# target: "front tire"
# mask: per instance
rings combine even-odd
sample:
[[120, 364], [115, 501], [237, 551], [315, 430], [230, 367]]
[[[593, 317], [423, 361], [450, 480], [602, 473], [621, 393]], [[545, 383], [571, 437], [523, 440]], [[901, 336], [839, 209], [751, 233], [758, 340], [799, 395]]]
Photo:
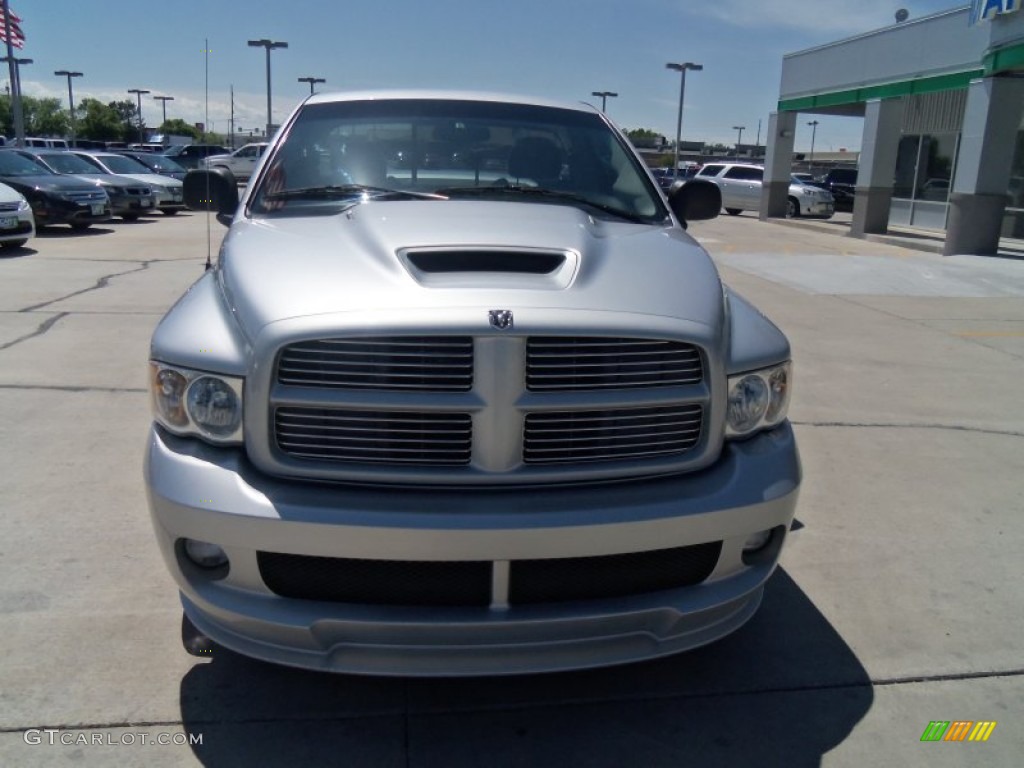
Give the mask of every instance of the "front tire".
[[737, 216], [742, 213], [742, 209], [734, 208], [726, 208], [726, 213], [732, 216]]
[[178, 209], [161, 209], [162, 213], [166, 216], [172, 216], [177, 214], [178, 213]]
[[70, 224], [71, 229], [75, 231], [84, 231], [92, 226], [92, 222], [76, 222]]
[[7, 249], [21, 248], [27, 244], [28, 239], [19, 239], [0, 243], [0, 247]]
[[798, 201], [793, 198], [788, 198], [787, 205], [787, 212], [786, 214], [787, 218], [798, 218], [800, 215], [800, 207]]

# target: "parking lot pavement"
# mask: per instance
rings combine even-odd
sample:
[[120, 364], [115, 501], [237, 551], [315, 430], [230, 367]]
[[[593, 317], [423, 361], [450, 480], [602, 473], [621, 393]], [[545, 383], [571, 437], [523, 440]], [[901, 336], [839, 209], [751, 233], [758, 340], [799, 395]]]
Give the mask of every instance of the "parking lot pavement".
[[[0, 657], [0, 766], [91, 765], [614, 766], [1019, 765], [1024, 749], [1024, 482], [1024, 414], [1017, 385], [1024, 375], [1024, 261], [945, 258], [742, 217], [726, 217], [690, 227], [715, 258], [725, 279], [785, 329], [793, 345], [796, 383], [792, 411], [806, 472], [796, 524], [760, 611], [746, 627], [716, 645], [659, 661], [588, 672], [516, 678], [414, 680], [322, 675], [269, 666], [223, 651], [198, 659], [182, 651], [180, 605], [153, 541], [141, 480], [142, 451], [149, 417], [145, 378], [149, 333], [171, 302], [201, 274], [208, 247], [206, 217], [186, 214], [101, 227], [86, 236], [47, 233], [22, 252], [0, 256], [0, 601], [4, 652]], [[921, 742], [926, 726], [933, 721], [996, 721], [986, 743]], [[225, 230], [213, 222], [210, 239], [214, 251]]]

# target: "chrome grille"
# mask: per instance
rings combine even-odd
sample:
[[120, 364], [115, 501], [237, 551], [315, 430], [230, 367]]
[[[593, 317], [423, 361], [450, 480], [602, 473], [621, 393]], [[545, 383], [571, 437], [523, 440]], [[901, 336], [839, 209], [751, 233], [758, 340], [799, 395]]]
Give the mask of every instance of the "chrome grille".
[[465, 413], [389, 411], [302, 407], [279, 407], [275, 413], [275, 436], [278, 448], [285, 453], [296, 458], [326, 461], [421, 466], [456, 466], [469, 464], [471, 452], [471, 416]]
[[105, 192], [101, 191], [69, 191], [64, 193], [68, 199], [79, 202], [85, 202], [105, 200], [107, 196]]
[[17, 211], [19, 207], [20, 203], [18, 202], [13, 202], [9, 203], [0, 203], [0, 212], [8, 212]]
[[642, 459], [681, 454], [691, 449], [699, 442], [702, 430], [703, 408], [699, 405], [674, 406], [575, 411], [540, 412], [528, 414], [525, 419], [523, 461], [529, 464], [557, 464]]
[[693, 345], [681, 341], [603, 337], [530, 337], [527, 344], [527, 388], [533, 391], [571, 391], [675, 386], [699, 383], [704, 376], [700, 351]]
[[314, 340], [292, 344], [284, 348], [278, 361], [277, 376], [279, 383], [294, 386], [331, 389], [411, 390], [437, 392], [458, 392], [471, 390], [473, 379], [473, 341], [471, 337], [435, 337], [397, 336], [382, 337]]

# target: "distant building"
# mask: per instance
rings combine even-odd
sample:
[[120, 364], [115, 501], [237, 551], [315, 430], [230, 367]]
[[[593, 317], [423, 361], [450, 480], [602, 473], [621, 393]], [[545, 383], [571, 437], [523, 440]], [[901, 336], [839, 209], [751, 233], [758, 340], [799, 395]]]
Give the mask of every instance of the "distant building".
[[[945, 253], [994, 254], [1001, 235], [1024, 236], [1024, 11], [1018, 1], [977, 0], [971, 5], [924, 17], [784, 56], [778, 110], [771, 115], [761, 207], [762, 217], [785, 215], [788, 179], [793, 163], [794, 135], [801, 120], [818, 115], [858, 116], [864, 119], [851, 235], [885, 232], [891, 224], [946, 231]], [[836, 155], [814, 152], [814, 166]]]

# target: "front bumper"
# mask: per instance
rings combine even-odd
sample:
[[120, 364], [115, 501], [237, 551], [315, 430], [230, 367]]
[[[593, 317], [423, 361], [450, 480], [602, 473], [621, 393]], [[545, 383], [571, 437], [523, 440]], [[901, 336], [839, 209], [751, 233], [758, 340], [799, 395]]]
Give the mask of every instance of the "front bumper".
[[[794, 436], [788, 423], [745, 442], [727, 443], [718, 462], [705, 470], [681, 476], [599, 485], [502, 489], [392, 489], [290, 482], [265, 476], [254, 469], [241, 450], [220, 449], [151, 429], [144, 475], [160, 550], [182, 593], [185, 612], [200, 630], [227, 648], [275, 663], [339, 672], [403, 675], [467, 675], [523, 673], [575, 669], [648, 659], [705, 645], [737, 629], [755, 613], [793, 518], [801, 473]], [[272, 592], [262, 577], [257, 552], [419, 563], [491, 561], [494, 599], [486, 606], [383, 605], [280, 597]], [[606, 598], [513, 606], [501, 598], [508, 586], [509, 563], [566, 558], [590, 558], [710, 543], [722, 542], [711, 574], [692, 586]], [[203, 571], [184, 556], [180, 542], [184, 537], [217, 543], [231, 559], [228, 573]], [[770, 543], [745, 564], [741, 548], [751, 533], [774, 529]]]

